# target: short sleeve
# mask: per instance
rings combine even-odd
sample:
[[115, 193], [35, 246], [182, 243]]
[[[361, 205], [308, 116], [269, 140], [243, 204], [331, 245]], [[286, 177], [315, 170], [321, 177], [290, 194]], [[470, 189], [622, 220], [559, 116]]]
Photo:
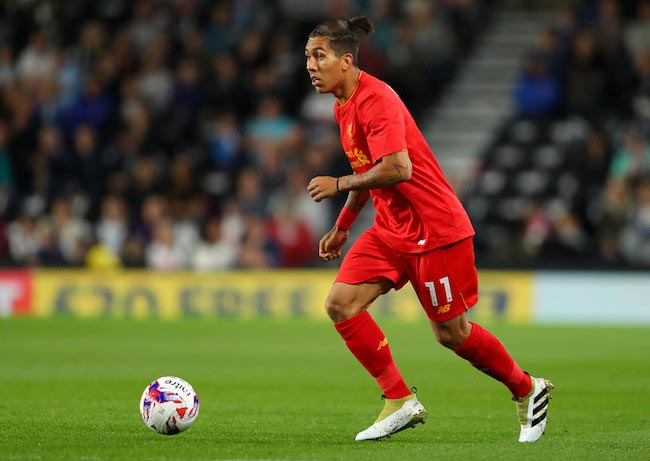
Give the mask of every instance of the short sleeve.
[[[405, 123], [402, 105], [397, 97], [391, 98], [389, 94], [375, 94], [365, 100], [359, 107], [360, 120], [366, 139], [372, 161], [374, 163], [384, 156], [407, 149], [405, 133]], [[393, 91], [387, 86], [385, 91]]]

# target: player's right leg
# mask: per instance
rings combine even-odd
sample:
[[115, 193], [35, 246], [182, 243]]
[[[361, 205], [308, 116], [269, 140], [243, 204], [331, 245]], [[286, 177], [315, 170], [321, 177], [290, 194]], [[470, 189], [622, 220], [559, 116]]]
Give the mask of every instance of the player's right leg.
[[357, 359], [375, 379], [384, 393], [385, 402], [383, 410], [371, 426], [357, 434], [355, 441], [379, 439], [424, 422], [426, 418], [426, 411], [405, 383], [399, 370], [392, 357], [387, 339], [366, 308], [373, 300], [392, 286], [392, 282], [384, 280], [377, 283], [367, 283], [351, 285], [338, 282], [334, 284], [326, 305], [328, 313], [335, 322], [335, 326], [349, 349]]
[[386, 399], [384, 408], [373, 425], [358, 434], [355, 440], [368, 440], [382, 438], [424, 421], [426, 414], [424, 408], [405, 383], [397, 366], [393, 360], [387, 339], [367, 310], [370, 305], [377, 297], [393, 288], [400, 288], [406, 281], [399, 257], [370, 231], [366, 231], [352, 246], [343, 261], [338, 275], [326, 302], [326, 308], [329, 316], [335, 323], [335, 327], [350, 350], [357, 359], [376, 380]]
[[385, 399], [384, 408], [374, 423], [366, 429], [358, 433], [355, 439], [356, 441], [371, 440], [375, 440], [390, 436], [405, 429], [414, 427], [418, 424], [426, 422], [427, 411], [417, 398], [414, 389], [413, 393], [401, 399]]

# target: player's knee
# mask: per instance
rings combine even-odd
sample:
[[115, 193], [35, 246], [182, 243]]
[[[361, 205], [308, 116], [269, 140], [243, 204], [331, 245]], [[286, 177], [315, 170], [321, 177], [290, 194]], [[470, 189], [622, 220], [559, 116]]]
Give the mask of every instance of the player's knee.
[[340, 298], [333, 296], [329, 296], [325, 303], [325, 308], [328, 315], [334, 322], [340, 322], [352, 317], [361, 311], [356, 308], [353, 302], [345, 302]]
[[325, 308], [328, 315], [332, 321], [337, 322], [341, 322], [339, 321], [345, 320], [344, 311], [344, 307], [337, 299], [330, 296], [327, 299], [325, 303]]
[[436, 339], [439, 343], [445, 347], [453, 350], [458, 348], [462, 344], [455, 335], [453, 335], [447, 332], [436, 332]]
[[445, 347], [453, 350], [457, 349], [464, 343], [468, 336], [468, 333], [459, 328], [447, 328], [443, 327], [436, 328], [435, 333], [436, 340]]
[[431, 323], [436, 339], [439, 343], [447, 348], [454, 350], [459, 348], [464, 343], [471, 333], [471, 325], [467, 319], [466, 314], [462, 314], [444, 322], [436, 322], [431, 319]]

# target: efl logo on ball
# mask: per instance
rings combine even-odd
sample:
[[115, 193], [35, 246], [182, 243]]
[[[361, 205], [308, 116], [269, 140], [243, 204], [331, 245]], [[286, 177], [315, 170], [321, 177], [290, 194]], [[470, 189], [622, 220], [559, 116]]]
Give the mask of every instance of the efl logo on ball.
[[192, 386], [186, 381], [180, 378], [171, 376], [165, 376], [157, 379], [150, 383], [145, 389], [140, 400], [140, 413], [145, 424], [153, 430], [166, 435], [173, 435], [187, 430], [197, 418], [199, 409], [199, 402], [198, 397]]

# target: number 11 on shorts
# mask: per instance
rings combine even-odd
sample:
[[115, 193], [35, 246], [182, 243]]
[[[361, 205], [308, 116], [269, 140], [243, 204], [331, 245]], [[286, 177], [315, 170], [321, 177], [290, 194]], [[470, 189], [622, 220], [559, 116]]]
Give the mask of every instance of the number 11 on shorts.
[[[448, 303], [452, 302], [452, 295], [448, 276], [439, 279], [439, 284], [443, 286], [445, 291], [446, 298], [446, 302]], [[439, 304], [435, 288], [435, 283], [432, 281], [428, 281], [424, 284], [429, 290], [430, 295], [433, 306], [439, 306]]]

